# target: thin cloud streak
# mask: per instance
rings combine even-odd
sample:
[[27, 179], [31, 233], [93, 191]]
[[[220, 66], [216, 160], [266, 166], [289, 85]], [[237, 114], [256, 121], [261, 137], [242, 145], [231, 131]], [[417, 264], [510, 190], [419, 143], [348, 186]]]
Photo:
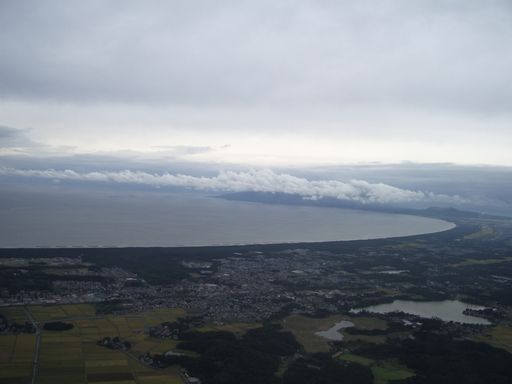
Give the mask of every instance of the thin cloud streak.
[[59, 180], [137, 184], [159, 187], [180, 187], [198, 190], [230, 192], [266, 192], [283, 193], [299, 195], [306, 199], [318, 200], [324, 198], [331, 198], [362, 203], [376, 203], [380, 204], [399, 203], [430, 202], [455, 204], [466, 203], [466, 200], [457, 195], [436, 194], [431, 192], [403, 189], [381, 183], [370, 183], [366, 181], [353, 179], [346, 182], [335, 180], [311, 180], [282, 173], [277, 173], [269, 169], [248, 171], [244, 172], [222, 171], [216, 176], [210, 177], [200, 177], [182, 174], [175, 174], [165, 173], [161, 174], [127, 170], [115, 172], [109, 171], [79, 172], [72, 170], [57, 170], [53, 169], [41, 170], [22, 170], [4, 167], [0, 169], [0, 176], [12, 176], [41, 178]]

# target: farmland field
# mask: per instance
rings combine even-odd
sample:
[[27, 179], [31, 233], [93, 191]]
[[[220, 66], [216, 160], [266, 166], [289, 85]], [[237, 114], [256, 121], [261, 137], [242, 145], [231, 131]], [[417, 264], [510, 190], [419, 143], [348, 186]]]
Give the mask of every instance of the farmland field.
[[338, 357], [342, 360], [356, 363], [370, 367], [374, 376], [374, 384], [386, 384], [395, 380], [403, 380], [408, 378], [414, 376], [414, 372], [398, 362], [393, 360], [387, 360], [379, 361], [363, 356], [352, 354], [343, 354]]
[[248, 331], [248, 330], [256, 328], [261, 327], [261, 323], [231, 323], [227, 324], [217, 325], [212, 324], [196, 329], [202, 332], [223, 331], [230, 332], [239, 335], [241, 335]]
[[[163, 353], [175, 347], [177, 342], [173, 340], [150, 338], [146, 332], [148, 328], [166, 321], [172, 321], [185, 314], [184, 310], [171, 308], [157, 309], [151, 311], [121, 315], [97, 315], [95, 306], [87, 304], [70, 305], [32, 306], [27, 308], [40, 327], [45, 322], [58, 320], [73, 324], [73, 328], [66, 331], [54, 331], [42, 330], [36, 384], [52, 384], [56, 383], [77, 384], [182, 384], [183, 380], [177, 367], [156, 370], [139, 363], [138, 356], [144, 353]], [[34, 358], [36, 342], [36, 334], [0, 334], [0, 384], [25, 384], [31, 382], [32, 364]], [[132, 343], [132, 349], [128, 351], [114, 350], [96, 345], [97, 341], [107, 336], [112, 337], [117, 336]], [[0, 309], [0, 313], [12, 322], [22, 322], [29, 321], [23, 307], [8, 307]]]

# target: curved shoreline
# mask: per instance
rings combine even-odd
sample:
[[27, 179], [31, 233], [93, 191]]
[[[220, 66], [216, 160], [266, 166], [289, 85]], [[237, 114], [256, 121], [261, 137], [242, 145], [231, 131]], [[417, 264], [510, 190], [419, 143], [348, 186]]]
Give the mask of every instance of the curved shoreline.
[[[341, 243], [384, 240], [393, 239], [403, 239], [412, 237], [432, 235], [449, 231], [457, 228], [457, 224], [447, 220], [415, 215], [390, 213], [385, 215], [402, 216], [408, 216], [438, 221], [449, 224], [448, 227], [436, 231], [420, 232], [412, 234], [407, 234], [395, 236], [383, 236], [365, 237], [349, 239], [337, 239], [317, 241], [288, 241], [266, 242], [244, 243], [221, 243], [217, 244], [167, 245], [114, 245], [110, 244], [106, 245], [55, 245], [51, 246], [47, 245], [25, 246], [0, 246], [0, 249], [121, 249], [144, 248], [170, 248], [174, 249], [185, 248], [201, 248], [224, 247], [236, 247], [279, 246], [306, 245], [334, 243]], [[351, 209], [345, 209], [352, 211], [360, 211]], [[380, 214], [383, 212], [374, 212]]]

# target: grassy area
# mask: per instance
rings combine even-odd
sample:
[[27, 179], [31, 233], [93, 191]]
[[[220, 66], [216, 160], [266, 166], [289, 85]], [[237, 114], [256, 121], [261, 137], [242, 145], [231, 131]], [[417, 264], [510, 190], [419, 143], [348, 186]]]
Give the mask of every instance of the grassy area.
[[20, 383], [27, 383], [32, 373], [32, 363], [35, 346], [35, 335], [0, 335], [0, 384], [7, 383], [11, 384]]
[[16, 384], [20, 383], [26, 384], [30, 379], [32, 372], [32, 365], [26, 363], [22, 364], [16, 363], [12, 363], [8, 364], [0, 364], [0, 384]]
[[469, 240], [477, 240], [494, 235], [495, 233], [493, 228], [489, 226], [485, 225], [487, 226], [482, 226], [480, 230], [464, 236], [464, 239]]
[[478, 336], [475, 341], [485, 342], [495, 347], [505, 349], [511, 353], [512, 353], [512, 325], [498, 325], [493, 327], [490, 331], [483, 335]]
[[402, 380], [406, 379], [415, 375], [414, 371], [411, 370], [406, 367], [398, 362], [393, 361], [382, 361], [377, 363], [371, 367], [375, 380], [375, 384], [386, 384], [394, 380]]
[[372, 366], [375, 362], [375, 360], [362, 356], [354, 354], [346, 353], [348, 354], [343, 354], [339, 355], [339, 359], [350, 362], [352, 362], [367, 366]]
[[392, 297], [400, 295], [401, 293], [399, 290], [387, 288], [378, 288], [378, 291], [382, 293], [383, 293], [384, 296]]
[[282, 324], [285, 329], [293, 333], [299, 343], [303, 346], [306, 351], [311, 353], [320, 352], [328, 352], [330, 348], [328, 342], [325, 338], [315, 335], [315, 332], [327, 330], [336, 323], [344, 319], [344, 316], [331, 316], [321, 319], [311, 318], [300, 315], [292, 315], [283, 320]]
[[[369, 317], [355, 317], [344, 315], [336, 315], [323, 318], [315, 318], [298, 315], [292, 315], [283, 320], [282, 324], [285, 329], [293, 333], [296, 338], [306, 351], [311, 353], [320, 352], [328, 352], [330, 349], [329, 344], [329, 340], [315, 334], [315, 332], [324, 331], [330, 328], [335, 324], [343, 320], [351, 321], [358, 329], [387, 329], [387, 323], [380, 319]], [[363, 341], [378, 343], [384, 342], [385, 338], [384, 336], [351, 335], [344, 333], [345, 341], [365, 340]]]
[[167, 375], [139, 375], [137, 379], [139, 384], [179, 384], [184, 383], [180, 376], [178, 372], [168, 372]]
[[497, 264], [512, 261], [512, 257], [504, 257], [504, 258], [482, 259], [467, 259], [459, 263], [453, 264], [452, 265], [452, 266], [457, 267], [473, 265], [474, 265]]
[[208, 324], [203, 327], [197, 329], [197, 331], [203, 332], [220, 331], [224, 331], [233, 333], [239, 335], [245, 334], [248, 330], [258, 328], [262, 326], [261, 323], [231, 323], [225, 324], [220, 325], [216, 324]]
[[[183, 309], [165, 308], [145, 312], [122, 315], [97, 315], [95, 306], [87, 304], [74, 305], [33, 306], [29, 308], [37, 322], [43, 322], [61, 319], [74, 325], [74, 329], [59, 332], [43, 330], [41, 338], [37, 384], [52, 384], [56, 383], [77, 384], [95, 383], [100, 384], [112, 383], [119, 384], [127, 383], [140, 384], [179, 384], [183, 383], [177, 366], [161, 370], [153, 369], [140, 364], [137, 359], [138, 355], [146, 352], [163, 353], [175, 347], [177, 342], [173, 340], [162, 340], [149, 337], [146, 332], [147, 328], [168, 321], [172, 321], [187, 314]], [[36, 339], [35, 335], [0, 335], [0, 384], [25, 384], [30, 381]], [[106, 336], [118, 336], [133, 343], [133, 349], [127, 352], [112, 350], [96, 345], [97, 341]], [[23, 322], [28, 320], [22, 307], [0, 308], [1, 313], [11, 321]]]
[[395, 360], [389, 360], [377, 361], [367, 357], [354, 354], [341, 354], [338, 358], [345, 361], [356, 363], [370, 367], [374, 376], [374, 384], [386, 384], [394, 380], [403, 380], [408, 378], [414, 376], [414, 371], [410, 370], [404, 365]]

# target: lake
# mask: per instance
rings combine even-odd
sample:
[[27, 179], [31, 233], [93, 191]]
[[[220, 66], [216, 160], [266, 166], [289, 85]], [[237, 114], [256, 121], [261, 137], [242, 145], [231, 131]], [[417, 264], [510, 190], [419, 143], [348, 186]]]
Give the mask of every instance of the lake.
[[383, 238], [414, 235], [444, 231], [453, 228], [453, 224], [445, 221], [415, 216], [321, 207], [276, 205], [226, 200], [193, 193], [107, 191], [62, 191], [56, 187], [56, 191], [0, 191], [0, 247], [111, 246], [193, 246], [247, 244], [313, 242]]
[[403, 300], [396, 300], [391, 303], [383, 304], [350, 310], [352, 312], [357, 313], [365, 310], [369, 312], [378, 313], [382, 314], [399, 311], [410, 314], [419, 316], [425, 318], [432, 318], [436, 317], [444, 321], [450, 321], [468, 324], [481, 324], [486, 325], [491, 323], [487, 320], [479, 317], [467, 315], [462, 312], [467, 309], [476, 309], [474, 310], [484, 309], [484, 307], [465, 303], [457, 300], [431, 301], [427, 302], [423, 302]]

